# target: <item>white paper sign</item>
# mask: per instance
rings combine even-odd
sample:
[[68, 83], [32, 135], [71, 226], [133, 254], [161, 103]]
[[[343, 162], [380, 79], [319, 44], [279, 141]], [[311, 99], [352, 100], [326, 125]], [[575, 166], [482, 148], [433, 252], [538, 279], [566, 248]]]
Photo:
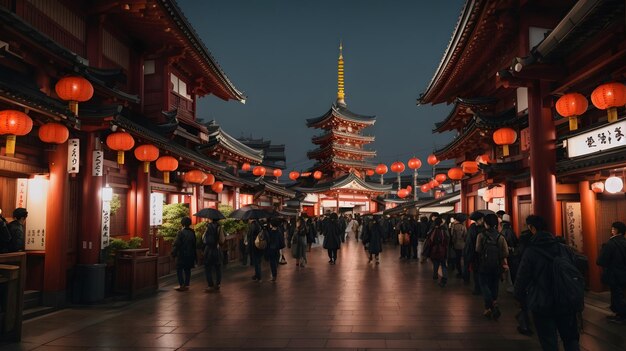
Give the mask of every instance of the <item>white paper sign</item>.
[[163, 209], [164, 195], [161, 193], [151, 193], [150, 208], [150, 225], [155, 226], [162, 225], [163, 221]]
[[599, 152], [619, 147], [626, 146], [626, 120], [620, 121], [605, 125], [601, 127], [585, 133], [567, 139], [567, 145], [568, 157], [571, 158]]
[[24, 178], [19, 178], [18, 177], [17, 182], [16, 204], [15, 208], [27, 208], [27, 204], [28, 184], [28, 179]]
[[111, 218], [110, 215], [111, 206], [109, 201], [103, 201], [102, 205], [101, 236], [101, 249], [103, 249], [109, 245], [110, 239], [110, 222]]
[[92, 172], [93, 176], [97, 176], [99, 177], [103, 176], [103, 161], [104, 163], [103, 155], [103, 151], [93, 151], [93, 165]]
[[79, 160], [80, 156], [79, 147], [79, 138], [73, 138], [68, 140], [68, 173], [79, 173]]
[[48, 180], [42, 177], [37, 177], [33, 179], [28, 179], [28, 188], [27, 205], [28, 215], [25, 226], [25, 250], [45, 250], [46, 225], [47, 203], [47, 198], [49, 182]]

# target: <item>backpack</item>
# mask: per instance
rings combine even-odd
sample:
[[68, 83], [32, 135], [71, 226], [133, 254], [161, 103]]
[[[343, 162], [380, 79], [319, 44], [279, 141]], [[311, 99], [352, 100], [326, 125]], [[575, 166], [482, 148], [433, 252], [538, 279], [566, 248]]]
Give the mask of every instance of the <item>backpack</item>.
[[483, 232], [482, 245], [482, 250], [480, 256], [480, 272], [485, 273], [497, 274], [501, 273], [502, 264], [501, 264], [500, 249], [498, 245], [498, 241], [502, 235], [498, 233], [497, 236], [487, 232]]
[[260, 231], [260, 232], [256, 237], [254, 243], [255, 247], [260, 250], [265, 250], [267, 246], [267, 233], [265, 229], [264, 229]]
[[583, 276], [569, 257], [563, 253], [564, 248], [561, 248], [561, 255], [554, 257], [542, 249], [536, 251], [546, 258], [551, 265], [552, 274], [551, 278], [552, 284], [547, 288], [552, 290], [553, 300], [557, 311], [569, 311], [573, 309], [577, 312], [583, 311], [584, 307], [585, 283]]

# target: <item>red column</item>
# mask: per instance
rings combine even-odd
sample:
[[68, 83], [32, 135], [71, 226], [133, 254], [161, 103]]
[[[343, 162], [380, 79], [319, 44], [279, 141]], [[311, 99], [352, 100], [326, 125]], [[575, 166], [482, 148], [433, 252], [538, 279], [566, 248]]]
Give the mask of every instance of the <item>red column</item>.
[[80, 148], [84, 161], [81, 166], [80, 173], [82, 177], [81, 202], [82, 213], [78, 214], [80, 218], [80, 227], [78, 235], [78, 264], [95, 264], [99, 262], [101, 242], [101, 213], [102, 209], [101, 192], [103, 185], [103, 177], [93, 176], [92, 168], [93, 160], [93, 151], [99, 141], [94, 133], [90, 133], [84, 138], [80, 140], [82, 144]]
[[136, 235], [143, 239], [142, 247], [151, 247], [150, 222], [150, 178], [149, 173], [145, 173], [141, 164], [138, 165], [136, 173], [137, 174], [136, 191]]
[[197, 219], [193, 214], [198, 212], [202, 207], [203, 206], [204, 190], [204, 186], [202, 185], [194, 185], [193, 188], [193, 193], [190, 206], [190, 216], [192, 220], [192, 223], [197, 223]]
[[596, 207], [596, 195], [590, 188], [589, 181], [583, 181], [579, 183], [579, 189], [581, 205], [582, 230], [583, 236], [583, 250], [588, 259], [589, 277], [589, 282], [591, 290], [596, 291], [601, 291], [603, 287], [600, 279], [601, 275], [601, 270], [599, 266], [595, 264], [598, 256], [597, 228], [595, 211]]
[[69, 207], [67, 161], [68, 161], [68, 144], [66, 143], [57, 146], [55, 150], [49, 153], [49, 168], [50, 172], [47, 205], [46, 234], [43, 290], [45, 295], [55, 298], [56, 293], [62, 292], [66, 290], [66, 270], [68, 239], [68, 227]]
[[555, 166], [556, 162], [555, 145], [556, 134], [552, 116], [550, 102], [544, 102], [544, 92], [547, 92], [546, 83], [538, 82], [528, 88], [528, 103], [530, 142], [530, 164], [531, 186], [531, 198], [534, 214], [541, 216], [548, 222], [548, 231], [555, 233], [555, 225], [554, 221], [556, 208], [556, 185]]

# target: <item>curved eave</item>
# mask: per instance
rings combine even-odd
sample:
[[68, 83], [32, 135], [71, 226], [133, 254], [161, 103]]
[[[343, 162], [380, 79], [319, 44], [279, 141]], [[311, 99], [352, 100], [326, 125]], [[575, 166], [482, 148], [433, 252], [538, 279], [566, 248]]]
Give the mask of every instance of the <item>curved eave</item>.
[[307, 127], [314, 127], [318, 128], [323, 126], [331, 122], [333, 118], [335, 118], [344, 122], [349, 122], [365, 127], [370, 126], [375, 124], [376, 118], [375, 116], [358, 115], [342, 107], [338, 107], [334, 103], [329, 110], [323, 115], [319, 117], [315, 118], [307, 119]]
[[294, 190], [306, 193], [317, 193], [336, 190], [340, 190], [353, 182], [362, 189], [356, 189], [360, 191], [375, 193], [386, 193], [392, 190], [391, 185], [382, 185], [375, 183], [366, 182], [352, 173], [350, 173], [340, 178], [329, 182], [321, 183], [317, 183], [311, 187], [305, 187], [297, 186], [293, 187]]
[[335, 145], [328, 145], [328, 146], [310, 151], [307, 154], [308, 158], [315, 159], [327, 157], [324, 155], [341, 153], [344, 154], [357, 155], [363, 157], [376, 157], [376, 151], [359, 149], [355, 148], [347, 147], [342, 147]]
[[341, 139], [350, 140], [355, 143], [362, 144], [370, 143], [375, 141], [375, 136], [365, 136], [357, 134], [340, 132], [333, 130], [328, 132], [321, 135], [316, 136], [311, 139], [314, 144], [322, 144], [327, 141], [331, 141], [337, 139]]
[[480, 98], [472, 98], [468, 99], [464, 98], [457, 98], [455, 101], [455, 106], [444, 120], [435, 124], [435, 128], [433, 129], [433, 133], [439, 133], [451, 130], [458, 129], [459, 125], [463, 126], [476, 113], [486, 113], [494, 108], [498, 100], [494, 98], [486, 97]]
[[347, 167], [351, 167], [357, 169], [375, 169], [377, 165], [369, 163], [365, 161], [350, 160], [336, 157], [333, 157], [326, 160], [325, 164], [330, 165], [335, 164], [341, 166]]
[[208, 149], [214, 149], [218, 147], [221, 147], [228, 151], [248, 160], [254, 163], [260, 163], [263, 161], [264, 151], [251, 148], [228, 134], [220, 127], [216, 125], [212, 125], [213, 130], [209, 132], [209, 142], [206, 144], [198, 146], [197, 149], [202, 151]]

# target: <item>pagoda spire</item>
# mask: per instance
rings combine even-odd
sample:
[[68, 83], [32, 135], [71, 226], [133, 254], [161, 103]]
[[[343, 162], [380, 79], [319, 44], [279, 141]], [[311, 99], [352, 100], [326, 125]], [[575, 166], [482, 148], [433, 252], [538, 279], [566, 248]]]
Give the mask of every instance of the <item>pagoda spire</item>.
[[344, 82], [344, 62], [342, 54], [342, 42], [340, 41], [339, 51], [338, 66], [338, 86], [337, 99], [337, 103], [345, 106], [346, 105], [345, 101]]

